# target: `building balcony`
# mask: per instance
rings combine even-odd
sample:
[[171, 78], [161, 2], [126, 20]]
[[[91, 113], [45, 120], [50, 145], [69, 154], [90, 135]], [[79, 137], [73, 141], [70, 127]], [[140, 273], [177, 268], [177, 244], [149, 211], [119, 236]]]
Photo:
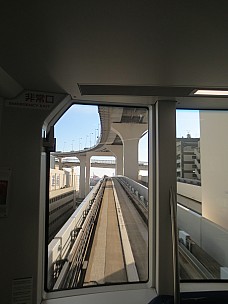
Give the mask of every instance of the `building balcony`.
[[201, 167], [200, 160], [196, 159], [195, 160], [195, 164], [198, 169], [202, 168]]
[[195, 156], [196, 154], [197, 159], [200, 159], [200, 149], [199, 148], [195, 148], [194, 151]]
[[201, 174], [197, 171], [199, 170], [195, 170], [195, 173], [197, 177], [197, 179], [201, 180]]

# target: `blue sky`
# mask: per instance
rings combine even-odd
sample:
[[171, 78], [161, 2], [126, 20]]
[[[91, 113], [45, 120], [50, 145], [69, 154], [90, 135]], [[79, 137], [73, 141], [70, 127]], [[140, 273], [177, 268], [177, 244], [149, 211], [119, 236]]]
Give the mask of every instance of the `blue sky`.
[[57, 145], [56, 150], [65, 151], [77, 150], [92, 146], [94, 145], [96, 140], [100, 133], [99, 116], [97, 110], [97, 106], [73, 105], [60, 119], [55, 126], [55, 134]]
[[177, 110], [176, 113], [176, 136], [179, 137], [186, 137], [188, 132], [189, 133], [190, 133], [192, 138], [196, 137], [196, 138], [200, 137], [200, 128], [199, 111], [197, 110]]
[[[55, 126], [55, 134], [57, 146], [56, 147], [56, 151], [67, 151], [83, 149], [94, 145], [100, 134], [100, 129], [98, 109], [97, 106], [79, 105], [73, 105], [60, 119]], [[200, 137], [199, 118], [199, 111], [191, 110], [177, 110], [176, 120], [177, 130], [177, 137], [186, 137], [188, 132], [193, 137]], [[148, 136], [146, 135], [139, 141], [139, 161], [148, 161]], [[108, 170], [94, 168], [90, 170], [95, 174], [101, 176], [104, 174], [112, 175], [115, 170], [107, 169]]]
[[[97, 106], [79, 105], [74, 105], [62, 116], [55, 126], [56, 147], [56, 151], [67, 151], [83, 149], [83, 148], [93, 146], [98, 138], [100, 134], [99, 114], [98, 113]], [[147, 142], [148, 138], [146, 134], [140, 141], [140, 145], [141, 149], [139, 149], [139, 160], [147, 160], [147, 154], [148, 146]]]
[[[74, 105], [62, 116], [55, 126], [55, 136], [57, 140], [57, 146], [56, 150], [65, 151], [77, 150], [82, 149], [87, 146], [88, 147], [93, 146], [98, 137], [100, 133], [99, 116], [97, 110], [97, 106]], [[187, 133], [190, 133], [192, 137], [199, 137], [199, 111], [193, 110], [177, 110], [177, 118], [176, 122], [177, 126], [177, 137], [186, 137]], [[141, 144], [144, 148], [145, 146], [144, 151], [147, 147], [147, 136], [143, 136], [145, 137], [141, 140]], [[140, 159], [143, 160], [144, 154], [142, 151], [139, 151], [141, 155]]]

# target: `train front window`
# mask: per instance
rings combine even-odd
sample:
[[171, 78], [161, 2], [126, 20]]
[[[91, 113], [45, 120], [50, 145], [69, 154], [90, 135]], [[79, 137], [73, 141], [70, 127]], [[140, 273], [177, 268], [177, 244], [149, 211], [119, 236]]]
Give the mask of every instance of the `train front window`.
[[177, 117], [176, 159], [177, 181], [177, 212], [179, 243], [180, 279], [183, 281], [200, 280], [228, 280], [228, 259], [227, 255], [228, 245], [228, 193], [227, 189], [228, 171], [228, 147], [227, 143], [228, 111], [219, 111], [205, 110], [195, 111], [177, 110]]
[[74, 104], [58, 121], [54, 127], [56, 142], [56, 152], [50, 153], [50, 169], [47, 236], [48, 240], [46, 278], [47, 291], [54, 291], [97, 286], [104, 286], [117, 284], [145, 282], [148, 280], [148, 185], [148, 108], [129, 107], [91, 106]]

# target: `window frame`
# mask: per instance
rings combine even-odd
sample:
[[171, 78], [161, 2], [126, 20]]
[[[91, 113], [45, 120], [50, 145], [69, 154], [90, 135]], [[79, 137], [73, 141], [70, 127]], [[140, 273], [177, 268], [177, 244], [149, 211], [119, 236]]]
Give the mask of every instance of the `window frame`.
[[[167, 256], [172, 256], [171, 250], [167, 253], [159, 246], [159, 242], [166, 241], [162, 237], [158, 230], [158, 222], [162, 219], [158, 215], [159, 204], [157, 199], [158, 193], [158, 188], [157, 181], [159, 173], [159, 169], [156, 160], [158, 152], [156, 147], [160, 145], [155, 139], [158, 129], [159, 121], [158, 114], [159, 110], [165, 117], [167, 114], [167, 108], [163, 106], [163, 110], [159, 109], [159, 104], [164, 103], [164, 100], [162, 100], [150, 105], [136, 103], [135, 105], [141, 107], [147, 107], [149, 111], [148, 124], [149, 143], [148, 147], [149, 151], [148, 168], [149, 183], [152, 187], [149, 187], [149, 199], [151, 203], [150, 213], [149, 230], [154, 239], [149, 242], [149, 279], [148, 283], [127, 284], [121, 285], [104, 286], [93, 288], [78, 289], [72, 290], [52, 292], [45, 292], [43, 283], [40, 289], [40, 291], [43, 296], [44, 302], [42, 303], [49, 303], [48, 299], [56, 299], [60, 297], [69, 297], [69, 302], [67, 299], [65, 303], [72, 303], [80, 298], [80, 296], [87, 295], [89, 304], [90, 295], [93, 295], [93, 300], [98, 299], [102, 302], [105, 303], [109, 297], [115, 296], [115, 298], [132, 300], [133, 302], [138, 295], [141, 299], [145, 299], [145, 303], [153, 298], [158, 294], [171, 294], [174, 292], [167, 289], [165, 277], [163, 272], [163, 279], [159, 267], [156, 263], [158, 255], [163, 262]], [[226, 280], [213, 282], [208, 281], [204, 282], [200, 281], [182, 282], [180, 284], [180, 292], [186, 292], [207, 291], [213, 291], [228, 290], [228, 285]], [[50, 128], [52, 119], [57, 122], [59, 115], [65, 111], [76, 102], [71, 100], [67, 105], [66, 100], [56, 108], [49, 116], [45, 122], [45, 129], [47, 133]], [[168, 114], [172, 117], [170, 125], [166, 123], [166, 128], [174, 127], [176, 131], [176, 110], [202, 110], [199, 107], [189, 108], [175, 106], [175, 112], [172, 111]], [[44, 267], [44, 257], [41, 264], [40, 262], [40, 273], [43, 273]], [[116, 106], [129, 106], [129, 103], [120, 103]], [[42, 235], [44, 235], [44, 223], [40, 230]], [[110, 103], [105, 102], [97, 104], [108, 105], [113, 105]], [[86, 103], [80, 102], [80, 104], [95, 104], [94, 102], [90, 103]], [[156, 170], [151, 170], [153, 165]], [[171, 277], [171, 283], [175, 279]], [[173, 275], [173, 271], [171, 271], [171, 276]], [[44, 283], [44, 273], [43, 275], [43, 281]], [[169, 104], [172, 101], [168, 100]], [[43, 252], [44, 254], [44, 248], [42, 248]], [[130, 105], [134, 106], [134, 103]]]
[[[79, 296], [92, 294], [97, 296], [102, 293], [102, 294], [106, 295], [107, 292], [127, 292], [132, 293], [132, 298], [133, 300], [135, 291], [143, 294], [147, 293], [150, 299], [156, 296], [155, 285], [155, 233], [154, 229], [155, 225], [155, 207], [153, 207], [155, 195], [155, 184], [154, 186], [155, 178], [155, 172], [149, 170], [149, 168], [155, 167], [155, 152], [152, 157], [149, 152], [153, 150], [151, 146], [155, 143], [150, 139], [153, 137], [151, 133], [155, 133], [155, 121], [152, 117], [154, 116], [155, 109], [154, 105], [140, 104], [129, 104], [125, 103], [113, 104], [105, 102], [99, 103], [76, 102], [74, 99], [69, 102], [64, 101], [55, 108], [45, 121], [43, 128], [47, 136], [51, 129], [60, 118], [73, 104], [90, 105], [100, 105], [114, 107], [135, 107], [148, 108], [148, 184], [151, 185], [148, 189], [149, 205], [151, 206], [149, 209], [148, 238], [148, 252], [149, 250], [148, 259], [148, 282], [127, 283], [123, 283], [112, 285], [89, 287], [67, 290], [48, 291], [45, 286], [46, 284], [46, 280], [45, 269], [47, 261], [47, 242], [43, 251], [43, 285], [42, 292], [43, 298], [46, 302], [50, 299], [55, 299], [65, 297], [72, 297], [76, 299]], [[47, 159], [50, 157], [49, 153], [45, 153], [45, 157], [47, 161], [46, 172], [50, 169], [50, 165]], [[49, 180], [46, 181], [46, 193], [49, 189]], [[47, 179], [48, 174], [46, 174], [46, 180]]]

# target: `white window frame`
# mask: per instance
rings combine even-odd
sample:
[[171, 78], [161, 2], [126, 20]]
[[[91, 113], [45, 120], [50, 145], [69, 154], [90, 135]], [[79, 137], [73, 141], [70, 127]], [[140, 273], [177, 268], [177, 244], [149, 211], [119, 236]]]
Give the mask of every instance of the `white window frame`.
[[[77, 289], [46, 292], [44, 286], [45, 248], [42, 249], [43, 254], [42, 265], [42, 296], [43, 300], [42, 303], [49, 303], [50, 300], [66, 297], [65, 303], [73, 303], [77, 300], [80, 301], [80, 296], [84, 297], [88, 296], [88, 303], [90, 303], [90, 295], [93, 295], [93, 301], [97, 299], [98, 303], [106, 303], [110, 295], [110, 301], [114, 296], [115, 300], [119, 297], [121, 302], [126, 302], [126, 298], [133, 303], [137, 298], [141, 300], [144, 298], [146, 303], [157, 295], [155, 287], [156, 282], [155, 279], [156, 276], [155, 271], [155, 233], [154, 229], [155, 225], [155, 207], [152, 205], [155, 204], [154, 198], [155, 192], [155, 188], [154, 184], [155, 180], [154, 172], [152, 169], [155, 165], [155, 156], [154, 153], [149, 156], [149, 165], [150, 169], [148, 170], [149, 180], [149, 204], [151, 207], [149, 210], [149, 223], [148, 227], [149, 237], [149, 271], [148, 275], [149, 277], [147, 282], [120, 284], [116, 285], [89, 287]], [[58, 105], [50, 115], [46, 119], [43, 127], [47, 135], [51, 128], [64, 113], [75, 103], [88, 105], [95, 104], [93, 103], [87, 103], [71, 101], [64, 101]], [[152, 145], [153, 143], [151, 129], [155, 135], [155, 122], [153, 118], [155, 110], [154, 105], [140, 104], [135, 104], [138, 107], [144, 107], [148, 108], [148, 123], [149, 145], [148, 150], [153, 152]], [[122, 103], [116, 106], [125, 107], [134, 106], [134, 104], [126, 104]], [[99, 105], [115, 106], [107, 103], [96, 103]], [[45, 203], [43, 200], [43, 208]], [[44, 229], [42, 229], [44, 235]], [[43, 155], [44, 159], [45, 155]]]

